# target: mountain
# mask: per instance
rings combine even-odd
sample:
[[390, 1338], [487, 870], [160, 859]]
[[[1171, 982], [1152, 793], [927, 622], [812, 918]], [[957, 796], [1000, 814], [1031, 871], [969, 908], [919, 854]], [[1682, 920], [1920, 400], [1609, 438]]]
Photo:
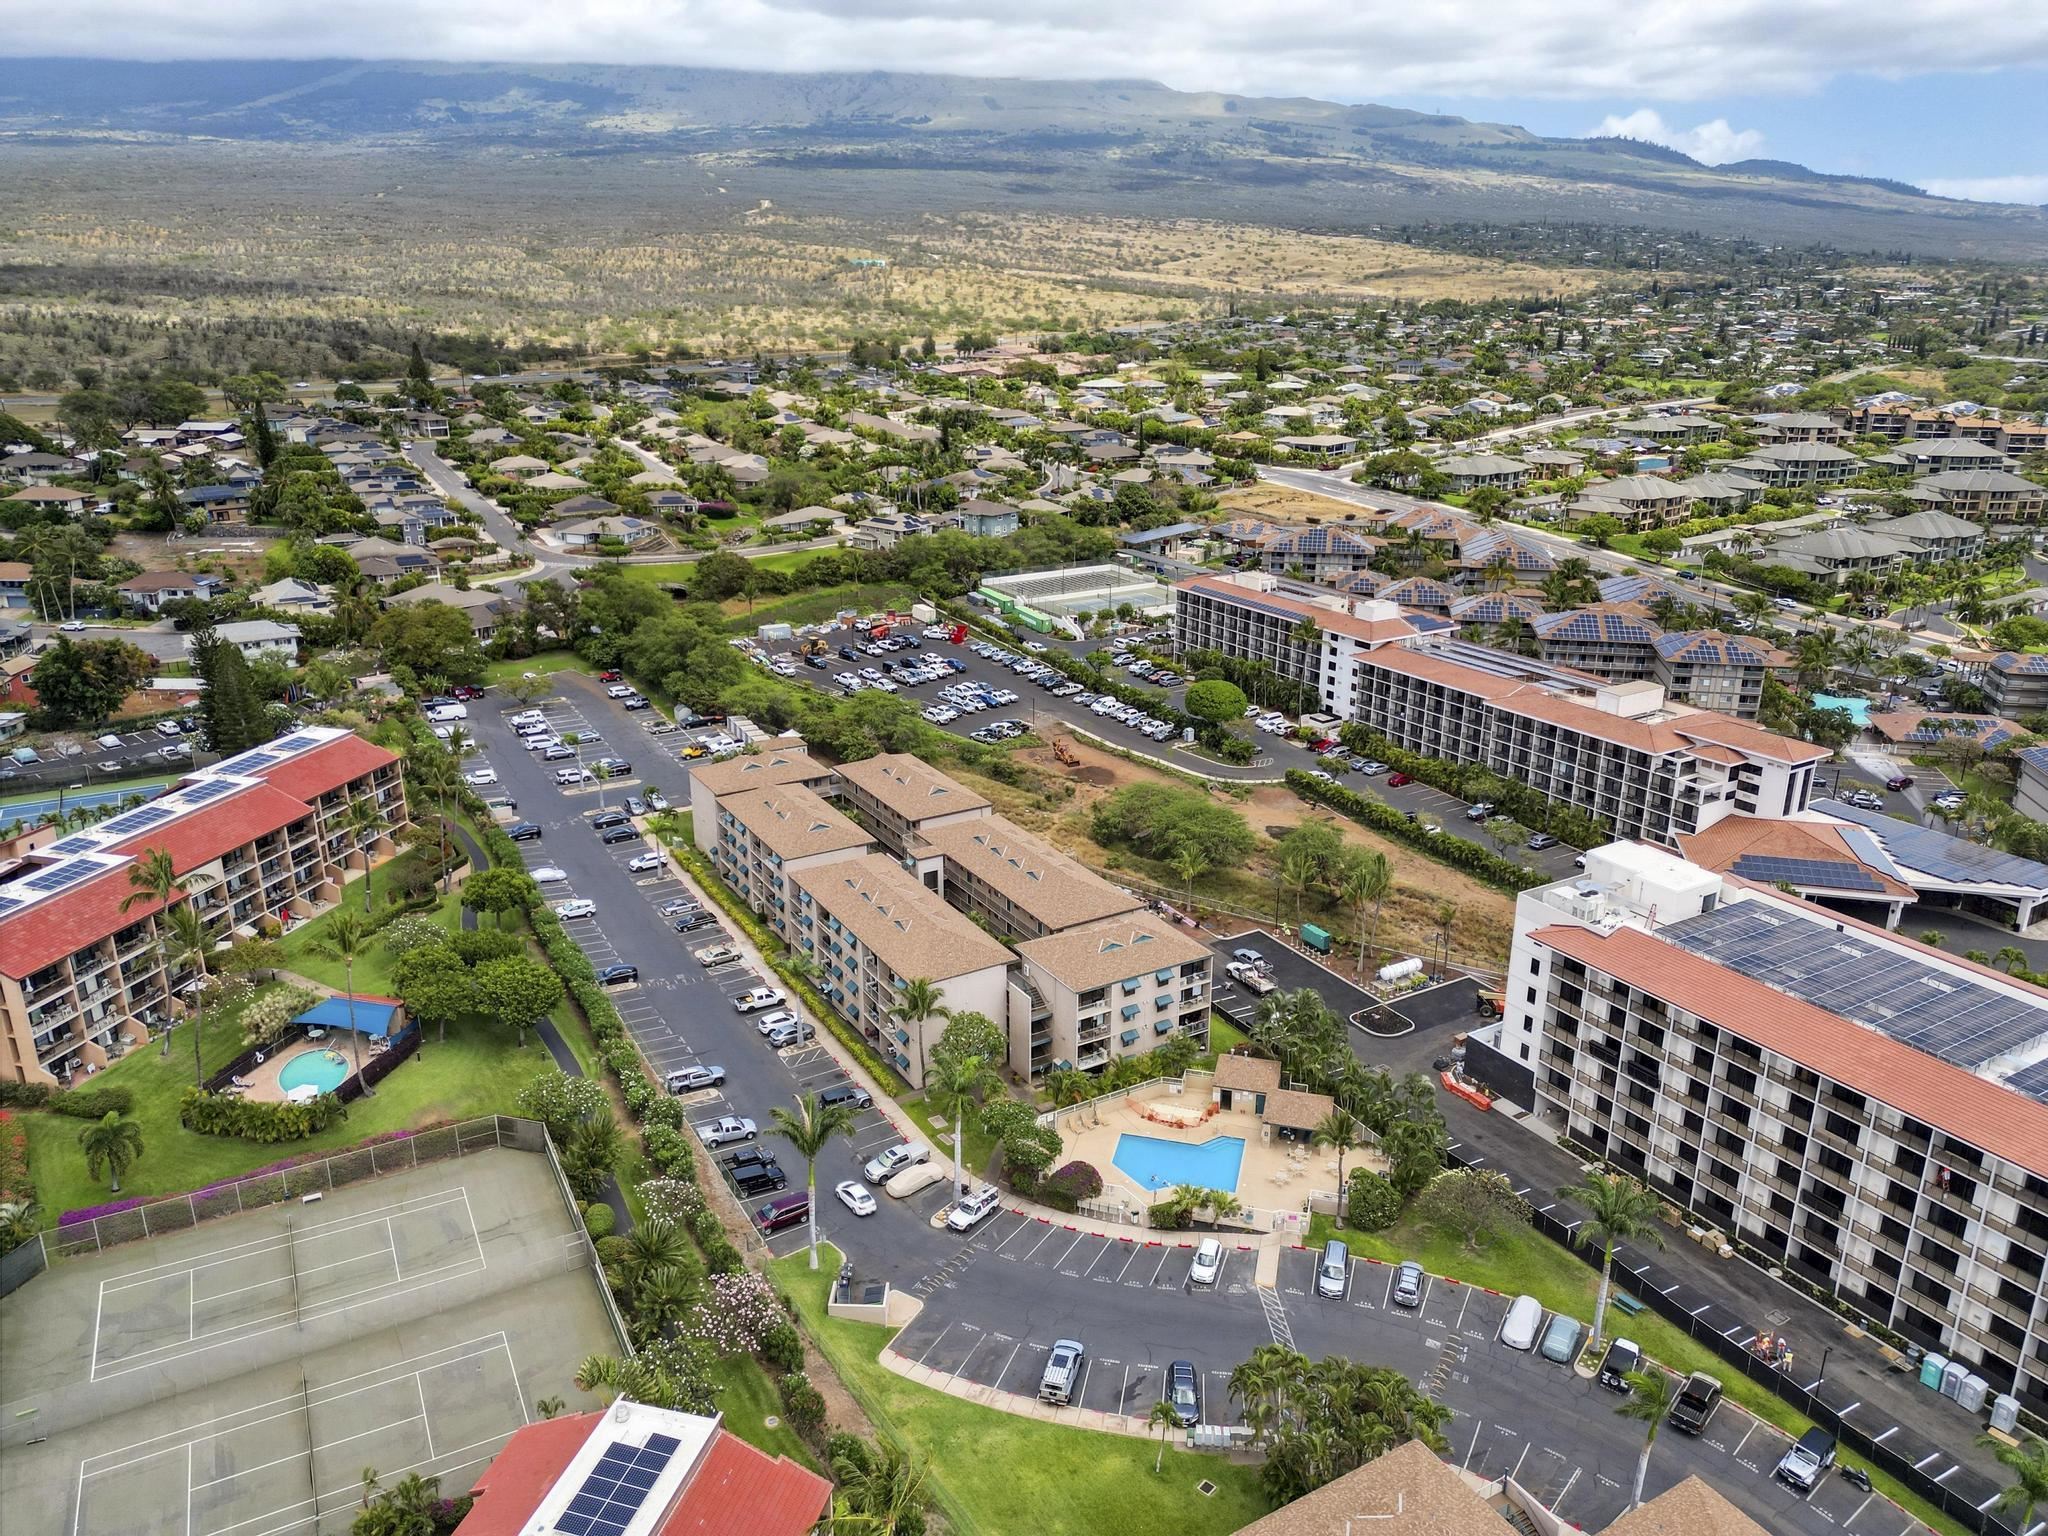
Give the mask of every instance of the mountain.
[[1621, 138], [1545, 138], [1518, 127], [1376, 106], [1173, 90], [1154, 82], [999, 80], [887, 72], [794, 74], [659, 67], [334, 61], [139, 63], [47, 58], [0, 61], [0, 153], [101, 144], [222, 145], [543, 157], [695, 155], [773, 175], [784, 194], [846, 177], [915, 171], [925, 179], [906, 201], [988, 206], [995, 192], [1035, 199], [1034, 206], [1115, 207], [1149, 213], [1201, 211], [1333, 229], [1373, 220], [1574, 220], [1693, 229], [1875, 249], [2015, 259], [2048, 256], [2048, 209], [1943, 200], [1896, 181], [1829, 175], [1786, 162], [1757, 160], [1711, 168], [1665, 147]]

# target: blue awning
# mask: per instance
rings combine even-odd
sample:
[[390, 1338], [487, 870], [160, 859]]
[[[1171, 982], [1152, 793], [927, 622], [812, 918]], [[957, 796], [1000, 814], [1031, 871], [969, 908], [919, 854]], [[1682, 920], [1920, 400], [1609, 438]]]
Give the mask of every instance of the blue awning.
[[1140, 1031], [1136, 1029], [1131, 1029], [1122, 1032], [1120, 1036], [1121, 1043], [1126, 1046], [1134, 1045], [1140, 1037]]
[[1154, 1022], [1154, 1030], [1156, 1035], [1162, 1035], [1171, 1031], [1173, 1027], [1173, 1021], [1169, 1019], [1159, 1019]]
[[386, 1038], [393, 1033], [395, 1021], [403, 1005], [398, 999], [358, 994], [351, 999], [346, 995], [330, 997], [295, 1017], [293, 1023], [314, 1027], [336, 1029], [353, 1029], [372, 1038]]
[[1137, 1004], [1125, 1005], [1121, 1010], [1121, 1017], [1126, 1020], [1134, 1018], [1141, 1011], [1141, 1005]]

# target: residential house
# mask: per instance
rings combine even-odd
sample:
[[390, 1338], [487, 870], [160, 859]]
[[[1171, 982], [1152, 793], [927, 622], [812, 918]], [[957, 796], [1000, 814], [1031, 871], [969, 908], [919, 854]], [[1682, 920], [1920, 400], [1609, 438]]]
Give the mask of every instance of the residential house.
[[255, 589], [251, 596], [257, 606], [289, 612], [302, 612], [325, 616], [333, 611], [334, 602], [331, 593], [323, 587], [294, 578], [287, 577]]
[[214, 574], [168, 571], [142, 572], [115, 587], [126, 606], [154, 615], [159, 613], [166, 603], [181, 601], [208, 601], [224, 592], [232, 584], [225, 578]]
[[[280, 660], [290, 665], [297, 665], [301, 633], [297, 625], [264, 619], [217, 624], [212, 631], [218, 641], [234, 646], [250, 661], [268, 658]], [[187, 651], [191, 649], [195, 636], [187, 635], [185, 643]]]
[[1532, 476], [1532, 466], [1520, 459], [1493, 454], [1452, 455], [1437, 462], [1434, 467], [1450, 479], [1452, 492], [1462, 494], [1483, 488], [1492, 488], [1511, 492], [1519, 490]]
[[488, 643], [516, 606], [516, 594], [489, 588], [460, 589], [438, 582], [430, 582], [391, 597], [389, 603], [407, 606], [434, 603], [453, 608], [464, 613], [470, 624], [473, 636], [479, 644]]
[[656, 524], [632, 516], [600, 516], [560, 526], [556, 531], [567, 548], [593, 548], [603, 543], [615, 543], [633, 547], [644, 545], [659, 538], [660, 530]]
[[976, 498], [961, 502], [956, 513], [962, 531], [973, 535], [987, 537], [1001, 537], [1016, 532], [1021, 523], [1018, 508], [1003, 503]]

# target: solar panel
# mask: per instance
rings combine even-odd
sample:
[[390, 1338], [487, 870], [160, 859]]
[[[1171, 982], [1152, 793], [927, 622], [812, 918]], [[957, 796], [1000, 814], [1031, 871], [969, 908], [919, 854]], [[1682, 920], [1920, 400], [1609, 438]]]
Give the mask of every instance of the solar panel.
[[610, 1444], [569, 1503], [555, 1527], [569, 1536], [623, 1536], [681, 1442], [672, 1436], [656, 1434], [641, 1448], [621, 1441]]
[[1882, 842], [1895, 861], [1936, 879], [1970, 883], [2012, 884], [2037, 889], [2048, 885], [2048, 866], [1876, 812], [1871, 812], [1829, 799], [1816, 805], [1830, 816], [1853, 822]]
[[14, 896], [0, 896], [0, 916], [4, 916], [8, 912], [23, 904], [22, 899]]
[[207, 779], [187, 786], [179, 793], [185, 805], [194, 807], [205, 804], [222, 796], [237, 792], [241, 786], [218, 779]]
[[81, 835], [66, 838], [49, 846], [49, 852], [60, 855], [69, 855], [93, 851], [99, 846], [100, 839], [94, 835]]
[[125, 837], [148, 829], [171, 819], [175, 814], [173, 810], [157, 805], [143, 807], [123, 814], [101, 824], [100, 830], [104, 833], [118, 837]]
[[271, 744], [267, 750], [285, 754], [294, 754], [320, 744], [320, 737], [304, 732], [291, 735]]
[[77, 861], [52, 866], [22, 882], [22, 889], [45, 893], [59, 891], [101, 872], [105, 866], [85, 861]]
[[2022, 1068], [2005, 1079], [2007, 1086], [2039, 1101], [2048, 1102], [2048, 1058]]
[[1736, 860], [1732, 867], [1735, 874], [1770, 882], [1784, 881], [1793, 885], [1883, 894], [1883, 884], [1860, 866], [1854, 863], [1746, 854]]

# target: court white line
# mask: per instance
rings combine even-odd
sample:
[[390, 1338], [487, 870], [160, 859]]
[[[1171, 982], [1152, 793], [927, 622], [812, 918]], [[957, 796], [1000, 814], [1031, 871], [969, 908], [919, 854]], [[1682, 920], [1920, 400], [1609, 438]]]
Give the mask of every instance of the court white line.
[[427, 1441], [428, 1458], [432, 1459], [435, 1455], [431, 1430], [431, 1424], [424, 1392], [422, 1372], [416, 1371], [413, 1376], [413, 1380], [420, 1405], [419, 1419]]
[[[374, 1259], [389, 1257], [395, 1258], [395, 1246], [388, 1246], [384, 1249], [368, 1251], [326, 1264], [308, 1267], [297, 1271], [298, 1278], [302, 1281], [309, 1276]], [[291, 1285], [291, 1276], [272, 1279], [211, 1294], [205, 1298], [209, 1302], [223, 1300], [249, 1292]]]
[[193, 1495], [195, 1488], [193, 1477], [196, 1442], [188, 1442], [186, 1447], [187, 1453], [187, 1485], [185, 1523], [187, 1536], [192, 1536]]
[[[269, 1520], [310, 1503], [314, 1506], [313, 1512], [251, 1534], [251, 1536], [278, 1536], [316, 1524], [320, 1518], [320, 1506], [328, 1501], [352, 1498], [360, 1493], [360, 1483], [354, 1483], [346, 1486], [318, 1492], [310, 1499], [303, 1499], [269, 1512], [205, 1532], [202, 1536], [227, 1536], [259, 1521]], [[502, 1447], [508, 1435], [496, 1436], [454, 1449], [446, 1454], [459, 1455], [487, 1447]], [[403, 1466], [381, 1471], [385, 1478], [401, 1477], [406, 1473], [432, 1466], [432, 1461], [417, 1461]], [[471, 1464], [488, 1460], [490, 1456], [480, 1455], [442, 1467], [444, 1472], [451, 1472]]]
[[188, 1343], [193, 1341], [196, 1336], [196, 1271], [188, 1271]]
[[205, 1260], [169, 1263], [124, 1273], [121, 1277], [100, 1282], [102, 1294], [161, 1279], [165, 1276], [237, 1262], [249, 1255], [278, 1250], [295, 1237], [298, 1241], [381, 1222], [389, 1217], [437, 1207], [461, 1199], [467, 1201], [466, 1186], [456, 1186], [355, 1215], [296, 1229], [292, 1236], [278, 1235], [214, 1250]]
[[[162, 1455], [164, 1450], [153, 1451], [101, 1468], [90, 1464], [161, 1442], [174, 1442], [165, 1449], [176, 1449], [175, 1437], [184, 1433], [212, 1437], [289, 1415], [275, 1414], [247, 1417], [266, 1409], [289, 1403], [296, 1412], [310, 1401], [315, 1407], [418, 1373], [486, 1355], [496, 1348], [511, 1356], [507, 1336], [500, 1330], [327, 1383], [312, 1397], [296, 1392], [250, 1405], [235, 1412], [200, 1421], [81, 1459], [81, 1477], [98, 1475]], [[351, 1384], [381, 1378], [364, 1389]], [[399, 1368], [414, 1365], [412, 1372]]]

